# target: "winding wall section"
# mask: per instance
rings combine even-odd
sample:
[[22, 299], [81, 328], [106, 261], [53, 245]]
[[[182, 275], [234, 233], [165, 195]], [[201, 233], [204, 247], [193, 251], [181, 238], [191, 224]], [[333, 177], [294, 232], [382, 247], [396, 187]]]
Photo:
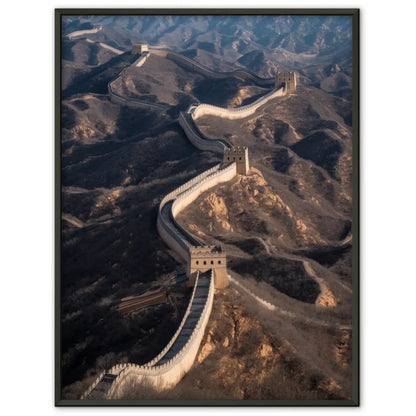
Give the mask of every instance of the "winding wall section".
[[134, 383], [144, 383], [152, 385], [156, 390], [164, 390], [172, 387], [177, 384], [186, 373], [191, 369], [197, 354], [212, 308], [214, 293], [214, 284], [213, 273], [212, 270], [199, 275], [195, 287], [194, 297], [190, 311], [184, 325], [172, 346], [158, 363], [151, 367], [146, 367], [135, 365], [127, 365], [119, 375], [112, 387], [108, 392], [107, 397], [113, 399], [118, 399], [124, 392], [126, 387]]
[[[164, 349], [153, 359], [144, 365], [138, 365], [130, 363], [116, 365], [106, 372], [101, 374], [80, 399], [110, 398], [115, 399], [120, 398], [132, 383], [148, 383], [159, 391], [175, 386], [192, 366], [197, 354], [212, 308], [214, 293], [214, 274], [212, 269], [202, 273], [198, 272], [189, 305], [178, 329]], [[231, 180], [237, 173], [237, 166], [235, 162], [226, 165], [222, 164], [216, 165], [187, 182], [165, 196], [160, 203], [157, 221], [158, 232], [167, 245], [188, 262], [190, 255], [190, 248], [204, 245], [200, 241], [180, 226], [175, 219], [176, 215], [195, 200], [200, 194], [219, 183]], [[227, 109], [205, 104], [190, 106], [186, 112], [180, 112], [179, 122], [189, 140], [199, 149], [222, 153], [233, 146], [225, 140], [208, 138], [200, 132], [194, 120], [204, 115], [212, 115], [232, 119], [247, 117], [252, 114], [261, 106], [272, 99], [287, 94], [286, 88], [272, 89], [272, 91], [249, 105], [237, 108]], [[274, 85], [274, 79], [263, 79], [248, 71], [242, 70], [218, 73], [195, 61], [173, 52], [151, 49], [152, 53], [162, 56], [210, 76], [218, 78], [233, 76], [249, 79], [259, 85]], [[121, 105], [136, 107], [146, 107], [165, 111], [169, 106], [137, 99], [123, 97], [113, 91], [112, 84], [115, 79], [108, 83], [108, 91], [111, 101]], [[145, 52], [132, 65], [142, 66], [150, 54]], [[124, 74], [124, 68], [116, 78]]]
[[257, 86], [268, 87], [273, 86], [276, 78], [262, 78], [249, 70], [245, 69], [238, 69], [233, 71], [223, 72], [216, 71], [196, 61], [181, 54], [172, 51], [149, 48], [152, 53], [161, 57], [165, 57], [186, 68], [187, 69], [201, 73], [201, 74], [209, 77], [218, 79], [230, 77], [236, 77], [254, 82]]
[[223, 139], [211, 139], [203, 134], [196, 125], [195, 120], [204, 115], [211, 115], [228, 119], [238, 119], [247, 117], [253, 114], [262, 106], [274, 98], [281, 97], [288, 94], [287, 88], [283, 86], [278, 89], [274, 89], [249, 105], [233, 108], [223, 108], [207, 104], [191, 105], [186, 112], [181, 112], [178, 120], [187, 137], [193, 145], [201, 150], [207, 150], [219, 153], [224, 153], [224, 150], [232, 148], [232, 144]]
[[[118, 78], [123, 76], [125, 72], [128, 67], [122, 69], [122, 70], [117, 76], [107, 83], [107, 88], [110, 99], [113, 103], [118, 104], [124, 106], [135, 108], [149, 108], [154, 110], [165, 111], [170, 108], [167, 104], [153, 103], [137, 98], [126, 97], [122, 95], [117, 93], [113, 90], [112, 85]], [[131, 66], [137, 66], [139, 67], [143, 65], [149, 56], [149, 52], [146, 52], [139, 57], [139, 58], [135, 60]]]
[[243, 106], [234, 108], [223, 108], [207, 104], [201, 104], [196, 107], [192, 110], [192, 118], [195, 120], [205, 115], [211, 115], [223, 118], [230, 119], [237, 119], [244, 118], [250, 115], [254, 114], [257, 109], [271, 100], [277, 97], [282, 97], [285, 93], [285, 89], [286, 88], [282, 87], [278, 89], [274, 89], [268, 93], [258, 99], [252, 103], [248, 105]]
[[189, 253], [190, 247], [203, 245], [199, 241], [180, 226], [175, 220], [175, 216], [191, 203], [202, 193], [206, 190], [220, 183], [231, 180], [237, 173], [235, 162], [226, 166], [217, 165], [188, 182], [176, 190], [166, 196], [160, 203], [157, 224], [158, 232], [167, 245], [178, 254], [186, 261], [189, 259]]
[[[258, 86], [267, 87], [274, 86], [275, 78], [262, 78], [250, 71], [245, 69], [239, 69], [234, 71], [224, 72], [215, 71], [196, 61], [178, 53], [170, 51], [150, 48], [148, 52], [143, 53], [131, 66], [135, 66], [140, 67], [144, 64], [151, 53], [155, 55], [169, 59], [186, 68], [200, 73], [208, 77], [220, 79], [230, 77], [236, 77], [254, 82]], [[168, 105], [157, 103], [153, 103], [137, 98], [129, 98], [115, 92], [112, 88], [112, 83], [121, 76], [123, 76], [124, 72], [127, 68], [124, 68], [115, 78], [108, 83], [108, 91], [111, 101], [117, 104], [130, 107], [145, 107], [156, 110], [165, 111], [170, 107]], [[231, 114], [236, 114], [237, 109], [231, 109]], [[199, 111], [206, 111], [204, 107]], [[240, 111], [244, 111], [241, 106]], [[220, 109], [218, 106], [214, 108]]]
[[213, 270], [197, 275], [190, 303], [178, 329], [167, 346], [151, 361], [144, 365], [138, 365], [130, 363], [113, 366], [107, 373], [102, 373], [80, 399], [118, 399], [132, 383], [144, 383], [153, 387], [158, 390], [162, 390], [170, 388], [177, 384], [184, 375], [190, 370], [196, 357], [212, 308], [214, 293], [214, 285]]
[[76, 37], [77, 37], [88, 34], [94, 34], [101, 30], [102, 28], [101, 24], [100, 26], [90, 29], [80, 30], [72, 32], [66, 35], [67, 38], [71, 40]]

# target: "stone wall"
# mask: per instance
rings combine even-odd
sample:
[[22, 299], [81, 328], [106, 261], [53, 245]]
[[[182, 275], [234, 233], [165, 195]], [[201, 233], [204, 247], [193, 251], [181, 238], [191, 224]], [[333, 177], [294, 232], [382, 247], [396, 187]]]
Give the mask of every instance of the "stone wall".
[[275, 311], [277, 309], [276, 306], [267, 301], [262, 298], [259, 297], [235, 279], [233, 277], [229, 276], [229, 281], [233, 283], [238, 286], [249, 295], [252, 297], [265, 308], [271, 311]]
[[[108, 92], [111, 102], [124, 106], [135, 108], [142, 108], [156, 110], [161, 111], [165, 111], [170, 108], [168, 105], [156, 103], [152, 103], [138, 98], [125, 97], [113, 91], [112, 85], [114, 81], [124, 74], [126, 68], [124, 68], [115, 78], [108, 82], [107, 87]], [[138, 58], [131, 66], [142, 66], [148, 57], [148, 53]]]
[[[187, 273], [190, 283], [194, 283], [195, 268], [190, 267], [191, 259], [191, 252], [195, 245], [193, 241], [183, 235], [188, 233], [175, 221], [175, 216], [196, 199], [206, 190], [220, 183], [231, 180], [237, 173], [237, 164], [234, 162], [220, 170], [218, 165], [205, 172], [183, 185], [166, 196], [160, 203], [157, 223], [157, 227], [159, 234], [166, 244], [186, 262], [188, 262]], [[211, 266], [214, 270], [215, 278], [215, 288], [225, 288], [228, 284], [226, 268], [226, 261], [225, 252], [216, 258], [217, 261]], [[167, 210], [170, 203], [170, 216], [165, 211], [165, 206]], [[201, 272], [210, 268], [208, 267], [200, 267]], [[221, 258], [221, 263], [217, 262]]]
[[158, 49], [150, 48], [149, 51], [150, 52], [154, 55], [157, 56], [164, 58], [166, 58], [168, 53], [168, 51], [162, 49]]
[[[236, 164], [234, 163], [223, 169], [219, 169], [220, 165], [217, 165], [176, 189], [163, 198], [160, 204], [157, 222], [158, 231], [161, 237], [169, 247], [177, 253], [184, 261], [188, 261], [189, 255], [189, 248], [193, 245], [184, 239], [182, 233], [177, 230], [181, 227], [177, 223], [172, 221], [178, 213], [182, 211], [187, 206], [193, 202], [196, 198], [206, 190], [220, 183], [228, 181], [236, 175]], [[171, 209], [172, 218], [165, 218], [162, 214], [163, 207], [170, 201], [173, 201]]]
[[278, 72], [276, 75], [276, 81], [275, 85], [277, 89], [283, 82], [285, 84], [285, 88], [287, 93], [295, 92], [297, 84], [297, 80], [296, 73], [292, 71], [287, 71], [289, 72]]
[[150, 48], [149, 50], [153, 53], [159, 56], [168, 58], [186, 69], [198, 72], [205, 76], [218, 79], [230, 77], [238, 77], [243, 79], [252, 81], [259, 86], [268, 87], [273, 86], [275, 79], [273, 78], [262, 78], [249, 70], [245, 69], [238, 69], [233, 71], [223, 72], [218, 72], [196, 61], [181, 54], [172, 51], [162, 50]]
[[190, 115], [186, 113], [181, 112], [179, 116], [179, 123], [182, 128], [190, 142], [196, 147], [201, 150], [206, 150], [215, 152], [223, 154], [224, 150], [229, 146], [223, 141], [216, 140], [203, 137], [195, 128], [194, 123]]
[[[177, 330], [169, 342], [165, 347], [157, 356], [147, 363], [144, 365], [150, 367], [155, 365], [164, 357], [178, 337], [183, 328], [186, 321], [190, 313], [190, 312], [195, 296], [197, 285], [195, 285], [194, 284], [192, 293], [187, 309]], [[199, 278], [199, 274], [198, 273], [197, 279]]]
[[136, 98], [129, 98], [125, 97], [113, 92], [114, 91], [109, 91], [109, 94], [111, 102], [124, 106], [132, 108], [140, 108], [156, 110], [161, 111], [166, 111], [168, 108], [168, 106], [161, 104], [156, 103], [152, 103]]
[[192, 114], [192, 118], [195, 120], [205, 115], [211, 115], [228, 119], [237, 119], [244, 118], [250, 115], [254, 114], [257, 109], [271, 100], [275, 98], [284, 96], [286, 92], [284, 88], [274, 89], [257, 100], [250, 104], [245, 106], [233, 108], [223, 108], [215, 106], [208, 104], [203, 104], [199, 105], [193, 110]]
[[[180, 54], [174, 52], [150, 48], [148, 53], [146, 50], [131, 66], [141, 67], [145, 62], [151, 51], [154, 55], [167, 58], [183, 65], [192, 70], [197, 70], [207, 76], [218, 78], [222, 78], [232, 76], [238, 76], [250, 80], [259, 85], [266, 86], [272, 86], [275, 82], [274, 78], [267, 79], [261, 78], [247, 70], [239, 70], [228, 72], [217, 72], [195, 61]], [[195, 119], [204, 115], [214, 115], [220, 117], [231, 119], [243, 118], [252, 114], [262, 105], [271, 99], [285, 94], [287, 90], [283, 89], [273, 90], [250, 105], [230, 109], [222, 108], [206, 104], [201, 104], [192, 110], [192, 118]], [[125, 70], [124, 68], [116, 78], [108, 83], [108, 91], [111, 101], [117, 104], [132, 107], [147, 108], [166, 111], [170, 106], [157, 103], [153, 103], [137, 98], [133, 98], [125, 97], [114, 92], [111, 86], [112, 82], [123, 74]], [[216, 144], [207, 144], [205, 140], [201, 140], [201, 135], [196, 133], [194, 129], [180, 117], [179, 121], [190, 141], [196, 144], [196, 146], [202, 150], [211, 150], [223, 153], [224, 147], [219, 140]]]
[[237, 174], [236, 169], [236, 165], [237, 164], [233, 163], [226, 167], [210, 175], [203, 179], [195, 185], [191, 187], [186, 191], [181, 194], [175, 201], [172, 207], [172, 213], [174, 217], [180, 212], [187, 206], [193, 202], [200, 195], [205, 191], [210, 188], [220, 183], [225, 182], [230, 180]]
[[99, 374], [99, 375], [86, 391], [81, 395], [80, 400], [83, 400], [87, 398], [88, 396], [97, 385], [99, 384], [106, 372], [104, 371]]
[[150, 53], [148, 52], [143, 52], [140, 57], [136, 60], [134, 62], [132, 65], [132, 66], [139, 67], [143, 66], [147, 59], [150, 55]]
[[188, 247], [186, 243], [184, 243], [179, 233], [175, 233], [175, 231], [169, 228], [169, 227], [163, 220], [162, 221], [160, 215], [157, 220], [157, 229], [160, 236], [170, 249], [177, 253], [183, 261], [186, 261], [188, 254]]
[[173, 250], [186, 262], [188, 258], [189, 247], [188, 243], [177, 230], [176, 223], [172, 223], [171, 219], [167, 219], [162, 216], [162, 210], [167, 203], [171, 201], [175, 201], [179, 194], [180, 194], [199, 183], [208, 176], [218, 171], [220, 167], [220, 164], [218, 164], [187, 182], [165, 196], [160, 203], [159, 208], [157, 222], [157, 227], [159, 234], [168, 246]]
[[[128, 387], [133, 383], [145, 383], [152, 386], [159, 391], [171, 388], [176, 385], [191, 368], [194, 362], [198, 352], [212, 308], [214, 293], [214, 281], [212, 271], [211, 272], [208, 294], [204, 306], [197, 323], [187, 341], [178, 353], [166, 363], [149, 367], [130, 364], [124, 365], [107, 394], [108, 399], [120, 399]], [[197, 288], [200, 278], [194, 287]]]
[[101, 30], [102, 28], [101, 24], [100, 26], [96, 27], [92, 29], [80, 30], [72, 32], [66, 35], [67, 37], [68, 38], [72, 40], [73, 38], [88, 34], [94, 34]]

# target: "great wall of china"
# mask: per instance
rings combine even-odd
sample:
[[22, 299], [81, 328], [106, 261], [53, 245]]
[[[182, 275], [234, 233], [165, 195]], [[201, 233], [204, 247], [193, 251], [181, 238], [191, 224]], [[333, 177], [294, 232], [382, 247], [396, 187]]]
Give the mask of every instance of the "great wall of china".
[[[191, 368], [197, 355], [212, 308], [215, 289], [225, 288], [229, 283], [226, 265], [226, 255], [221, 246], [207, 246], [185, 230], [175, 221], [175, 216], [205, 191], [218, 184], [230, 180], [238, 174], [247, 175], [249, 169], [248, 152], [247, 147], [236, 147], [222, 139], [217, 140], [206, 137], [199, 130], [194, 121], [205, 114], [232, 119], [247, 117], [273, 98], [285, 96], [296, 89], [296, 76], [293, 72], [279, 73], [275, 79], [263, 79], [248, 71], [217, 72], [177, 53], [155, 49], [148, 49], [147, 45], [133, 45], [132, 54], [141, 54], [132, 65], [140, 67], [144, 64], [151, 53], [170, 59], [183, 66], [203, 73], [204, 75], [217, 78], [234, 76], [250, 80], [261, 86], [274, 86], [271, 91], [252, 103], [238, 108], [228, 109], [205, 104], [195, 104], [190, 106], [186, 112], [181, 112], [178, 121], [191, 143], [199, 149], [223, 154], [223, 161], [185, 183], [164, 197], [160, 202], [157, 220], [157, 228], [162, 240], [187, 263], [188, 286], [193, 286], [190, 302], [179, 327], [167, 345], [154, 359], [143, 365], [128, 363], [117, 365], [99, 375], [95, 381], [82, 395], [80, 399], [119, 399], [131, 384], [147, 383], [158, 391], [173, 388]], [[112, 102], [128, 107], [146, 107], [150, 109], [166, 111], [167, 105], [147, 102], [136, 98], [124, 97], [114, 92], [111, 84], [125, 72], [125, 67], [117, 77], [108, 83], [108, 93]]]
[[91, 29], [80, 30], [72, 32], [66, 35], [67, 38], [71, 40], [77, 37], [89, 34], [94, 34], [98, 32], [102, 29], [102, 26], [100, 25], [97, 26]]

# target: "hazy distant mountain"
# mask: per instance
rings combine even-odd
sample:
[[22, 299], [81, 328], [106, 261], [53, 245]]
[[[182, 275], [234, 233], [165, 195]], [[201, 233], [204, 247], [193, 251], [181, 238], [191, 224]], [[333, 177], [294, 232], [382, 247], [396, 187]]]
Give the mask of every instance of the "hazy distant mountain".
[[[94, 39], [109, 42], [123, 49], [127, 49], [135, 42], [144, 42], [154, 45], [163, 45], [171, 49], [179, 50], [200, 49], [215, 54], [229, 56], [236, 60], [249, 52], [262, 50], [266, 56], [277, 53], [280, 60], [285, 53], [314, 55], [321, 58], [333, 53], [338, 54], [338, 60], [351, 57], [351, 18], [347, 16], [156, 16], [105, 16], [83, 17], [66, 17], [63, 21], [64, 34], [101, 25], [103, 30], [94, 35]], [[296, 66], [296, 61], [292, 55], [291, 64]]]

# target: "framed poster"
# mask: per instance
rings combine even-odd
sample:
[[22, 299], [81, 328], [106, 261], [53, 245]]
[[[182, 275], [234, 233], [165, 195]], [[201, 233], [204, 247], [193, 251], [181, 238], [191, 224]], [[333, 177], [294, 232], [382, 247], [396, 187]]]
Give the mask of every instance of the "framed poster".
[[56, 405], [264, 405], [357, 406], [359, 402], [358, 295], [359, 249], [359, 11], [354, 9], [236, 10], [56, 9]]

